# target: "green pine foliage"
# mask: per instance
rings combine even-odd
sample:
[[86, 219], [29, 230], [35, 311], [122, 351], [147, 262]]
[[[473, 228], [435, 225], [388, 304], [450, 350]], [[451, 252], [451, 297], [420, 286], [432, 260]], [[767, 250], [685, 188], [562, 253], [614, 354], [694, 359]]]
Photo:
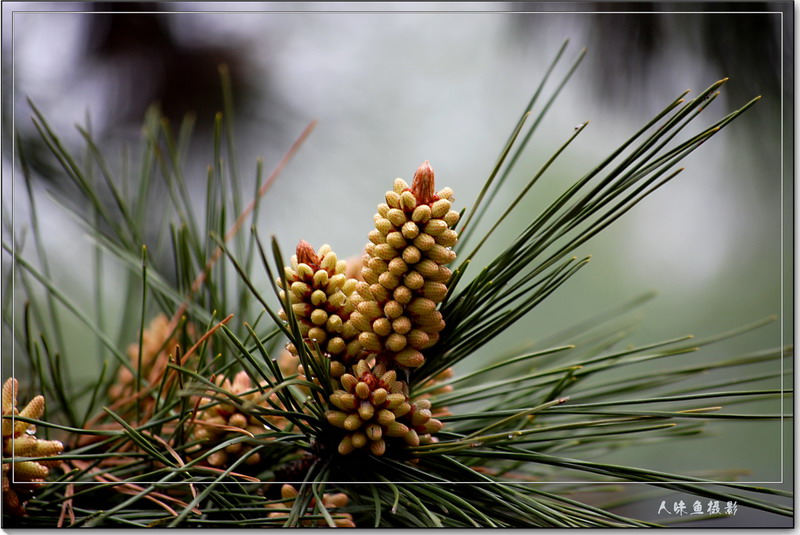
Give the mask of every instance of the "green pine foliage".
[[[411, 399], [427, 399], [444, 426], [431, 441], [389, 450], [379, 457], [363, 451], [341, 456], [336, 447], [341, 436], [325, 417], [335, 382], [321, 348], [305, 341], [284, 288], [255, 282], [279, 279], [288, 263], [287, 246], [257, 230], [259, 202], [313, 128], [311, 124], [268, 177], [258, 161], [253, 193], [243, 194], [235, 153], [230, 82], [225, 68], [220, 71], [226, 91], [223, 113], [218, 114], [203, 204], [192, 196], [183, 172], [193, 123], [188, 119], [175, 131], [154, 109], [145, 117], [141, 146], [116, 163], [100, 149], [88, 126], [79, 129], [86, 151], [79, 155], [68, 150], [32, 102], [34, 126], [81, 198], [56, 197], [93, 241], [94, 308], [89, 312], [59, 287], [41, 237], [32, 175], [21, 139], [16, 145], [33, 217], [24, 230], [35, 245], [36, 261], [20, 253], [21, 223], [4, 233], [4, 259], [14, 263], [4, 288], [18, 287], [17, 309], [4, 302], [3, 325], [13, 339], [16, 375], [23, 401], [41, 392], [48, 402], [45, 417], [33, 419], [4, 412], [4, 420], [26, 421], [65, 445], [45, 484], [26, 502], [24, 517], [4, 509], [3, 527], [255, 527], [356, 525], [363, 527], [641, 527], [657, 525], [619, 512], [627, 506], [675, 492], [791, 517], [791, 494], [778, 488], [737, 483], [733, 472], [689, 476], [602, 462], [602, 453], [666, 443], [691, 443], [720, 421], [775, 421], [783, 415], [736, 411], [736, 404], [763, 399], [783, 399], [780, 373], [752, 372], [766, 361], [790, 375], [792, 347], [777, 347], [674, 367], [661, 363], [760, 327], [774, 317], [700, 340], [687, 335], [639, 346], [623, 345], [633, 312], [653, 296], [648, 294], [565, 328], [536, 346], [517, 348], [465, 373], [458, 366], [547, 299], [558, 299], [558, 288], [589, 263], [572, 252], [680, 173], [679, 162], [753, 106], [758, 97], [714, 123], [697, 128], [698, 118], [727, 80], [718, 81], [694, 98], [679, 95], [608, 157], [580, 178], [510, 239], [495, 231], [586, 126], [579, 125], [482, 235], [477, 232], [542, 119], [582, 59], [582, 52], [547, 96], [545, 89], [567, 48], [564, 43], [512, 133], [477, 199], [461, 212], [456, 262], [440, 312], [447, 323], [436, 344], [424, 350], [425, 363], [405, 376]], [[64, 341], [67, 317], [88, 327], [104, 358], [95, 382], [73, 385], [65, 363], [78, 361]], [[113, 283], [126, 291], [123, 316], [106, 317], [101, 292], [110, 262], [125, 269]], [[476, 265], [476, 253], [489, 241], [506, 248], [484, 266]], [[697, 380], [703, 373], [730, 368], [737, 371], [734, 378]], [[4, 452], [3, 469], [29, 458]], [[151, 206], [159, 206], [159, 228], [154, 229]], [[297, 361], [286, 360], [289, 342], [297, 353]]]

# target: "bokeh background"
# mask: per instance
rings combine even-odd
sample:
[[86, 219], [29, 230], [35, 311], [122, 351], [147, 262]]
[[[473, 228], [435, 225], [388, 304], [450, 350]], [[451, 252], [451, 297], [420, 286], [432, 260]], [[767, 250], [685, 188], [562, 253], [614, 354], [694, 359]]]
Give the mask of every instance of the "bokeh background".
[[[229, 65], [235, 90], [237, 163], [245, 191], [252, 191], [257, 156], [271, 169], [312, 119], [319, 122], [313, 134], [263, 201], [259, 229], [276, 235], [287, 254], [301, 237], [317, 247], [329, 242], [341, 256], [360, 254], [378, 202], [396, 175], [409, 179], [420, 162], [430, 160], [439, 183], [456, 189], [456, 207], [470, 206], [519, 116], [563, 41], [570, 43], [555, 81], [584, 46], [587, 57], [546, 117], [498, 201], [497, 214], [581, 121], [592, 122], [488, 245], [484, 258], [501, 250], [528, 220], [686, 88], [698, 93], [718, 79], [731, 77], [722, 94], [697, 122], [707, 125], [760, 94], [764, 98], [751, 110], [685, 161], [686, 172], [579, 251], [594, 256], [590, 266], [464, 368], [474, 367], [498, 352], [533, 340], [648, 291], [658, 290], [629, 342], [644, 343], [690, 333], [703, 337], [776, 314], [780, 319], [757, 332], [712, 347], [687, 359], [710, 359], [793, 342], [793, 264], [793, 21], [791, 2], [751, 3], [368, 4], [136, 3], [31, 4], [3, 3], [3, 133], [8, 142], [14, 128], [29, 150], [43, 213], [42, 229], [60, 287], [91, 310], [91, 274], [86, 263], [92, 244], [52, 198], [72, 195], [65, 178], [32, 127], [28, 97], [42, 110], [67, 146], [80, 151], [81, 141], [73, 125], [88, 120], [107, 154], [119, 154], [124, 144], [136, 145], [145, 109], [155, 101], [175, 125], [189, 112], [198, 118], [187, 177], [202, 204], [214, 113], [222, 107], [218, 64]], [[775, 422], [757, 427], [741, 422], [715, 424], [713, 432], [676, 450], [674, 443], [646, 451], [619, 452], [607, 458], [685, 474], [704, 470], [749, 467], [744, 481], [791, 481], [792, 426]], [[18, 234], [30, 223], [10, 141], [3, 145], [3, 210]], [[77, 378], [94, 377], [95, 344], [69, 365]], [[122, 293], [114, 284], [115, 266], [108, 266], [107, 311]], [[76, 345], [87, 335], [76, 321], [71, 337]], [[781, 403], [771, 400], [759, 410], [780, 414]], [[4, 340], [3, 363], [8, 366], [12, 346]], [[28, 239], [23, 250], [35, 260], [35, 249]], [[153, 205], [152, 219], [170, 217]]]

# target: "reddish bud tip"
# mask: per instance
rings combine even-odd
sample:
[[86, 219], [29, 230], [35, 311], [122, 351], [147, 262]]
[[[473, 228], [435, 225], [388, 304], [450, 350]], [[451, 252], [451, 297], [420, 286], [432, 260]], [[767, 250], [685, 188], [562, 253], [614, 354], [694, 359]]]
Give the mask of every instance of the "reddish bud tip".
[[435, 193], [434, 172], [427, 159], [417, 170], [413, 178], [413, 181], [410, 189], [419, 204], [427, 204], [435, 200]]
[[296, 254], [298, 263], [303, 263], [315, 269], [318, 267], [319, 259], [312, 246], [304, 240], [301, 239], [296, 249]]

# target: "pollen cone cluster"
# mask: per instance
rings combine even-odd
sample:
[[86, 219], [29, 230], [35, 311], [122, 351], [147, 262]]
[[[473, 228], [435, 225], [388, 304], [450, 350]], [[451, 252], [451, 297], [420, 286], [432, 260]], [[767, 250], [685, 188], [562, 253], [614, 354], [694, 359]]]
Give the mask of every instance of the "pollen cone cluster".
[[[454, 192], [448, 187], [435, 192], [433, 171], [427, 160], [416, 171], [411, 186], [398, 177], [374, 217], [375, 229], [370, 232], [360, 272], [349, 270], [359, 278], [347, 278], [348, 262], [339, 260], [326, 244], [317, 252], [302, 240], [278, 285], [290, 291], [289, 299], [305, 342], [314, 350], [316, 342], [329, 359], [335, 392], [329, 397], [328, 423], [345, 431], [336, 449], [342, 456], [361, 449], [379, 457], [390, 447], [431, 442], [431, 434], [442, 429], [442, 423], [433, 417], [429, 399], [410, 400], [408, 384], [398, 379], [398, 373], [407, 378], [408, 369], [421, 366], [425, 360], [422, 351], [436, 344], [445, 323], [438, 306], [445, 298], [452, 273], [446, 266], [457, 257], [451, 248], [456, 244], [457, 234], [453, 228], [460, 215], [450, 207]], [[297, 354], [291, 343], [287, 349]], [[283, 290], [280, 298], [287, 299]]]
[[[18, 381], [11, 377], [4, 384], [2, 390], [2, 414], [3, 458], [32, 457], [46, 457], [55, 456], [63, 451], [63, 445], [60, 441], [36, 439], [36, 425], [4, 417], [11, 415], [40, 420], [44, 413], [45, 401], [42, 395], [37, 396], [20, 412], [16, 407], [17, 401]], [[15, 461], [2, 464], [2, 491], [4, 509], [14, 515], [21, 515], [25, 514], [24, 503], [37, 488], [41, 487], [49, 473], [49, 468], [57, 465], [59, 459], [36, 461]]]
[[[275, 511], [268, 514], [268, 518], [285, 518], [289, 516], [288, 510], [292, 508], [293, 504], [297, 497], [298, 492], [292, 485], [284, 484], [281, 488], [281, 497], [284, 503], [270, 503], [265, 506], [269, 509], [281, 509], [281, 511]], [[329, 510], [344, 507], [348, 504], [348, 498], [346, 494], [342, 493], [325, 493], [322, 497], [323, 506]], [[331, 516], [336, 527], [356, 527], [351, 514], [333, 512]], [[300, 523], [301, 527], [328, 526], [324, 518], [320, 518], [313, 520], [305, 520]], [[316, 505], [316, 501], [312, 498], [309, 507], [309, 514], [317, 514], [315, 509]]]
[[[257, 419], [233, 404], [221, 402], [198, 411], [191, 439], [202, 442], [193, 446], [190, 453], [195, 455], [227, 440], [241, 436], [263, 434], [268, 429]], [[254, 391], [247, 373], [243, 371], [237, 374], [232, 381], [226, 378], [217, 379], [217, 382], [221, 388], [228, 391], [241, 399], [246, 408], [247, 404], [267, 408], [271, 406], [262, 399], [258, 390]], [[252, 447], [240, 441], [208, 456], [205, 461], [211, 466], [220, 467], [226, 466], [249, 451]], [[287, 424], [286, 420], [278, 416], [264, 417], [276, 428], [282, 428]], [[254, 465], [260, 461], [260, 454], [254, 453], [245, 460], [245, 464]], [[212, 398], [205, 397], [199, 400], [199, 407], [213, 402]], [[273, 396], [273, 401], [277, 403], [277, 398]]]
[[[347, 261], [338, 259], [329, 245], [323, 245], [317, 253], [309, 243], [301, 240], [291, 260], [291, 266], [284, 269], [284, 278], [277, 281], [278, 286], [284, 288], [284, 279], [289, 287], [289, 299], [304, 339], [313, 351], [315, 342], [332, 361], [331, 374], [337, 377], [346, 371], [344, 364], [360, 354], [361, 348], [357, 340], [358, 331], [348, 322], [353, 309], [347, 297], [355, 288], [356, 281], [346, 277]], [[287, 320], [284, 310], [279, 314], [282, 319]], [[285, 291], [281, 289], [280, 298], [285, 300]], [[297, 353], [290, 345], [289, 350]]]
[[411, 187], [401, 178], [395, 180], [393, 190], [386, 193], [386, 203], [380, 204], [374, 217], [375, 229], [369, 233], [369, 239], [363, 259], [362, 280], [356, 284], [356, 292], [349, 297], [354, 309], [349, 321], [359, 332], [358, 340], [366, 352], [391, 360], [401, 367], [420, 367], [424, 362], [423, 350], [435, 344], [445, 323], [437, 307], [446, 295], [448, 281], [453, 273], [445, 266], [457, 258], [451, 248], [457, 242], [457, 234], [453, 228], [460, 215], [450, 207], [454, 192], [449, 188], [434, 192], [434, 172], [426, 160], [416, 172]]
[[[169, 355], [175, 355], [178, 344], [178, 340], [172, 333], [169, 320], [165, 314], [158, 314], [149, 324], [142, 334], [141, 363], [142, 374], [145, 378], [149, 376], [155, 367], [165, 367]], [[134, 375], [131, 370], [123, 366], [118, 371], [117, 380], [109, 389], [109, 396], [114, 400], [133, 393], [134, 385]], [[139, 369], [139, 343], [128, 346], [127, 353], [133, 370]]]
[[352, 373], [343, 374], [339, 381], [340, 389], [334, 391], [329, 400], [335, 408], [326, 412], [326, 418], [330, 424], [348, 432], [338, 445], [338, 453], [346, 455], [357, 449], [366, 448], [374, 455], [381, 456], [386, 451], [387, 441], [398, 440], [412, 446], [420, 445], [421, 435], [427, 436], [441, 429], [442, 423], [431, 417], [430, 402], [426, 400], [416, 403], [409, 403], [407, 384], [398, 380], [395, 370], [387, 370], [383, 363], [371, 368], [365, 359], [353, 366]]

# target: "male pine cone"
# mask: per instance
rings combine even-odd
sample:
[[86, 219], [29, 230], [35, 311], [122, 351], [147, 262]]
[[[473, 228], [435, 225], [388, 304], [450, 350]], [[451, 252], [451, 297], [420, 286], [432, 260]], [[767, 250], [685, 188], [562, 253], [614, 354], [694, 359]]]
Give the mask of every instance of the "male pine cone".
[[396, 370], [386, 370], [385, 364], [378, 364], [371, 368], [365, 359], [352, 366], [352, 373], [343, 374], [338, 381], [337, 388], [330, 397], [330, 402], [336, 408], [326, 411], [326, 418], [330, 424], [347, 432], [337, 447], [340, 455], [346, 455], [354, 450], [367, 447], [373, 455], [380, 456], [386, 451], [387, 439], [398, 439], [410, 446], [417, 446], [423, 441], [431, 441], [431, 434], [439, 431], [444, 425], [432, 417], [430, 401], [411, 402], [407, 396], [408, 388], [406, 384], [398, 380]]
[[356, 285], [356, 292], [350, 296], [350, 301], [355, 309], [350, 316], [350, 322], [359, 332], [358, 341], [367, 352], [389, 359], [404, 367], [420, 367], [425, 360], [421, 351], [435, 344], [445, 324], [441, 313], [436, 308], [447, 294], [447, 285], [452, 273], [445, 265], [455, 260], [456, 256], [451, 249], [457, 242], [457, 233], [453, 228], [459, 218], [459, 213], [451, 209], [453, 190], [447, 187], [435, 193], [434, 184], [434, 173], [427, 160], [415, 172], [411, 187], [401, 178], [395, 179], [392, 191], [386, 193], [386, 202], [378, 205], [378, 213], [374, 216], [375, 230], [371, 231], [363, 260], [362, 281]]
[[[35, 396], [20, 412], [17, 407], [18, 381], [14, 378], [10, 378], [2, 385], [2, 422], [3, 458], [12, 458], [11, 462], [2, 462], [2, 485], [3, 505], [6, 511], [18, 516], [25, 514], [24, 502], [37, 489], [43, 486], [50, 469], [58, 465], [59, 461], [56, 456], [63, 451], [63, 445], [60, 441], [38, 439], [35, 435], [37, 426], [19, 419], [12, 420], [10, 416], [20, 416], [26, 418], [41, 419], [44, 414], [45, 400], [41, 395]], [[16, 461], [16, 457], [55, 457], [36, 461]]]
[[[289, 287], [289, 300], [299, 325], [300, 331], [309, 347], [313, 350], [315, 341], [319, 346], [332, 360], [332, 374], [337, 377], [346, 371], [342, 362], [346, 362], [362, 351], [356, 338], [359, 333], [347, 322], [353, 309], [347, 298], [353, 291], [356, 283], [355, 279], [347, 279], [345, 273], [348, 263], [344, 260], [338, 260], [329, 245], [323, 245], [317, 253], [308, 242], [301, 240], [296, 249], [296, 254], [291, 257], [291, 267], [285, 267], [284, 274], [285, 280]], [[277, 283], [280, 288], [284, 288], [284, 280], [278, 279]], [[280, 299], [285, 301], [285, 290], [280, 290]], [[281, 309], [280, 317], [286, 321], [286, 313]]]
[[[197, 400], [198, 408], [191, 439], [197, 442], [186, 451], [193, 457], [197, 457], [205, 450], [212, 448], [229, 439], [247, 435], [253, 436], [265, 433], [267, 429], [254, 414], [247, 410], [247, 404], [254, 409], [270, 409], [272, 405], [280, 408], [278, 396], [273, 393], [270, 397], [270, 401], [263, 399], [259, 391], [252, 386], [250, 378], [245, 371], [239, 371], [232, 380], [223, 376], [218, 376], [214, 381], [221, 389], [228, 392], [245, 406], [239, 407], [229, 402], [213, 403], [213, 391], [209, 391], [209, 396], [205, 396]], [[245, 465], [256, 465], [262, 460], [259, 452], [251, 453], [252, 446], [241, 442], [234, 442], [222, 450], [217, 450], [206, 457], [205, 462], [214, 467], [225, 467], [246, 454]], [[285, 428], [288, 422], [280, 416], [263, 416], [276, 429]]]

